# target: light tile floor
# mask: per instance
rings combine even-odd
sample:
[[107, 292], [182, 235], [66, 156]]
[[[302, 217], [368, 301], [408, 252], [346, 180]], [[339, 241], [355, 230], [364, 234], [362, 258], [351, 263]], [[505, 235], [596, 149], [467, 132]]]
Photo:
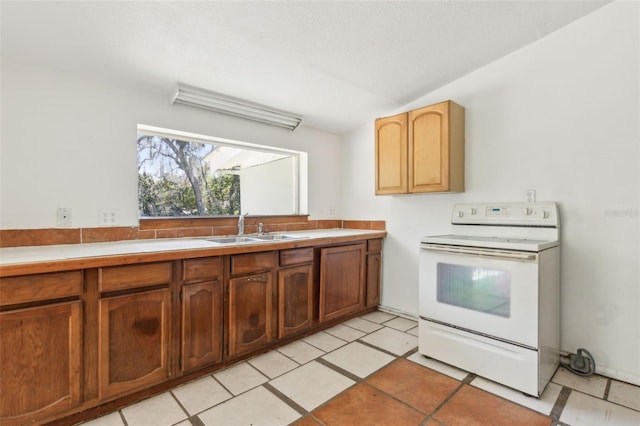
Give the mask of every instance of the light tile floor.
[[354, 319], [290, 344], [190, 382], [163, 393], [88, 422], [84, 426], [160, 426], [259, 425], [272, 426], [293, 424], [297, 426], [382, 424], [397, 425], [452, 425], [515, 424], [572, 426], [595, 425], [640, 426], [640, 387], [599, 376], [583, 377], [575, 375], [560, 367], [540, 398], [528, 397], [519, 392], [435, 360], [426, 358], [417, 353], [417, 322], [379, 311]]

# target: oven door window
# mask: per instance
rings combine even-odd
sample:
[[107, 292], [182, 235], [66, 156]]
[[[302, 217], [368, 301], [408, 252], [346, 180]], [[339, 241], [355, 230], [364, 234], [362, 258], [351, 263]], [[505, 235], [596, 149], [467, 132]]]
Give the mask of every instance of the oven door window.
[[511, 313], [511, 277], [509, 271], [443, 263], [437, 263], [437, 301], [443, 303], [502, 317], [509, 318]]

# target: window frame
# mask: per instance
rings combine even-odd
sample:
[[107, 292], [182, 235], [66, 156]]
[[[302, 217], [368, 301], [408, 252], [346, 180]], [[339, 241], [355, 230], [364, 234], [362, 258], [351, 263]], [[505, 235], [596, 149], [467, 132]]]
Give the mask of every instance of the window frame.
[[[287, 214], [278, 214], [278, 215], [255, 213], [255, 215], [262, 216], [303, 216], [308, 215], [308, 181], [307, 177], [308, 163], [308, 153], [301, 151], [259, 144], [205, 135], [141, 124], [137, 124], [137, 134], [141, 133], [145, 135], [179, 140], [189, 142], [218, 145], [268, 153], [285, 154], [293, 158], [293, 199], [292, 205], [294, 212]], [[140, 215], [138, 219], [152, 219], [177, 217], [197, 219], [198, 218], [234, 217], [234, 215], [223, 215], [201, 216], [197, 215], [179, 216], [144, 216]]]

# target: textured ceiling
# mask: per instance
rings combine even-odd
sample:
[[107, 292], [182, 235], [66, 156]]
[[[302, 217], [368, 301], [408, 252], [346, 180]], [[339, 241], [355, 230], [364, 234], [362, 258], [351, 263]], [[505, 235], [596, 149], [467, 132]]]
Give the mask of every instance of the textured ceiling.
[[307, 125], [339, 134], [402, 105], [536, 40], [604, 5], [607, 1], [291, 1], [116, 1], [54, 1], [42, 2], [2, 0], [0, 5], [2, 57], [59, 69], [93, 74], [102, 78], [119, 80], [169, 96], [177, 83], [188, 84], [302, 114]]

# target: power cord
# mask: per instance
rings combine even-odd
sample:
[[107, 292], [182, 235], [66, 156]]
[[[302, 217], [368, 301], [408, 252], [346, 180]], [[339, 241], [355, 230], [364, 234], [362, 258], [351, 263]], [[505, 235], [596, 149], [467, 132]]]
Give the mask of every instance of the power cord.
[[583, 348], [579, 348], [576, 354], [570, 354], [568, 364], [565, 360], [561, 362], [562, 366], [568, 369], [574, 373], [583, 376], [589, 376], [594, 374], [596, 366], [595, 361], [593, 357], [590, 352]]

